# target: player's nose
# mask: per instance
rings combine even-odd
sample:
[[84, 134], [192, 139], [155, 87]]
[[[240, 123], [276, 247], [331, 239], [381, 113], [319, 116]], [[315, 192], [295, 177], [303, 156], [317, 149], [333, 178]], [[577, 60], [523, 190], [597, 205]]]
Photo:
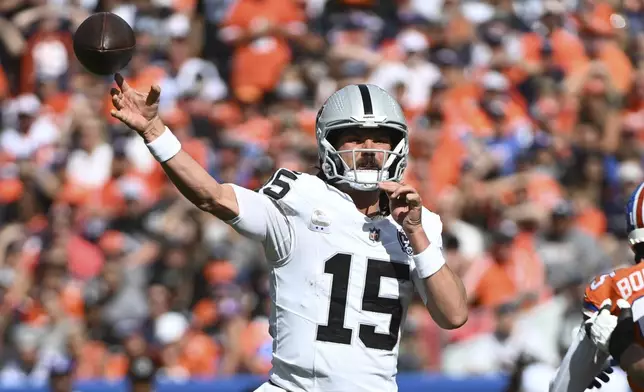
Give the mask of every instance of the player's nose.
[[371, 149], [374, 148], [375, 145], [373, 139], [369, 138], [364, 139], [363, 148], [367, 149]]

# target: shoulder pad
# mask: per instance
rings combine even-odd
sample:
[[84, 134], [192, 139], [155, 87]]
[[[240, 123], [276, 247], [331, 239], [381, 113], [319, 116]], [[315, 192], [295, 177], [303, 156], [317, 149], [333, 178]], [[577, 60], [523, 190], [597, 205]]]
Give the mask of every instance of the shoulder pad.
[[279, 201], [292, 191], [290, 190], [301, 173], [289, 170], [284, 168], [280, 168], [270, 178], [257, 192], [262, 193], [274, 200]]
[[318, 193], [320, 192], [319, 187], [324, 184], [319, 178], [311, 175], [290, 170], [283, 168], [279, 168], [274, 174], [258, 192], [264, 194], [284, 208], [291, 213], [299, 210], [310, 203], [309, 201]]

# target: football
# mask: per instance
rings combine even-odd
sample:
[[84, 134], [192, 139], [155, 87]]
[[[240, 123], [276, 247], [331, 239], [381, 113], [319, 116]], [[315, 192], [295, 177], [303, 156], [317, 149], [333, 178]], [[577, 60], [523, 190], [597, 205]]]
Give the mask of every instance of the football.
[[127, 22], [117, 15], [109, 12], [100, 12], [92, 15], [82, 22], [76, 31], [73, 38], [73, 46], [75, 54], [80, 63], [90, 72], [99, 75], [108, 75], [113, 74], [124, 68], [132, 57], [135, 47], [136, 41], [134, 32]]

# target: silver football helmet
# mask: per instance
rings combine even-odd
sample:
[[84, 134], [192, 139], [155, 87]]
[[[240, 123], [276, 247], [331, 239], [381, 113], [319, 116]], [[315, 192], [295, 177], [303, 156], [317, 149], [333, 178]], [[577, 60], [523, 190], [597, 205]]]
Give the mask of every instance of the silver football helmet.
[[[318, 113], [316, 121], [316, 134], [318, 145], [318, 151], [322, 172], [329, 182], [335, 184], [345, 183], [354, 189], [362, 191], [371, 191], [377, 189], [377, 184], [382, 181], [401, 181], [407, 162], [407, 157], [409, 149], [408, 140], [408, 129], [405, 117], [401, 108], [397, 101], [383, 89], [374, 85], [364, 84], [349, 85], [337, 91], [330, 96]], [[339, 151], [328, 141], [344, 129], [357, 128], [385, 128], [392, 131], [392, 150], [370, 149], [358, 149]], [[363, 152], [384, 153], [383, 166], [378, 170], [359, 170], [356, 166], [357, 154]], [[342, 157], [342, 154], [353, 154], [353, 164], [351, 168]]]

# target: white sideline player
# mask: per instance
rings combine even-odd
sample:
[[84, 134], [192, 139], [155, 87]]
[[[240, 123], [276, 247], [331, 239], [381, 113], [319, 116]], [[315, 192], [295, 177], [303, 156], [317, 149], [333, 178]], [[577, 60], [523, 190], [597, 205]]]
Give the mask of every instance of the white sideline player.
[[151, 152], [183, 195], [198, 207], [225, 221], [245, 236], [262, 242], [271, 267], [270, 290], [272, 301], [270, 332], [273, 338], [273, 359], [270, 380], [257, 391], [396, 391], [397, 358], [401, 327], [415, 287], [420, 293], [433, 319], [444, 329], [458, 328], [467, 321], [466, 294], [461, 281], [445, 264], [442, 251], [440, 218], [422, 207], [420, 196], [413, 188], [400, 182], [407, 162], [408, 132], [405, 118], [399, 105], [387, 92], [373, 85], [350, 85], [334, 93], [319, 111], [316, 126], [321, 172], [316, 176], [280, 169], [257, 193], [232, 184], [219, 184], [184, 151], [176, 138], [157, 116], [160, 88], [154, 85], [147, 95], [134, 90], [118, 74], [114, 76], [120, 90], [112, 89], [113, 115], [142, 136]]

